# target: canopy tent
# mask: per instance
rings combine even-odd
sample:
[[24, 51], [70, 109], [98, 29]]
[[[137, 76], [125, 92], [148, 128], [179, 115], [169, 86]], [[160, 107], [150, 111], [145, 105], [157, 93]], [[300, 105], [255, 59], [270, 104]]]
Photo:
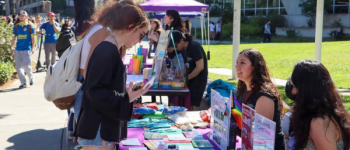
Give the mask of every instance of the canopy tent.
[[[210, 33], [209, 26], [209, 5], [204, 4], [196, 1], [194, 0], [150, 0], [148, 1], [140, 4], [144, 11], [147, 12], [165, 12], [168, 10], [176, 10], [180, 12], [196, 12], [207, 13], [207, 18], [208, 16], [207, 26], [208, 32], [204, 32], [204, 34], [208, 47], [208, 52], [209, 50], [210, 41], [209, 38]], [[203, 28], [205, 24], [204, 23], [204, 17], [200, 16], [201, 20], [201, 27], [202, 45], [203, 43]]]
[[142, 7], [144, 11], [149, 12], [164, 12], [168, 10], [176, 10], [180, 12], [205, 12], [205, 13], [209, 12], [209, 6], [193, 0], [151, 0], [141, 4], [141, 8]]
[[[180, 13], [180, 17], [204, 17], [204, 14], [203, 13], [195, 12], [180, 12], [179, 15]], [[162, 18], [164, 17], [166, 13], [155, 13], [154, 16], [154, 18]]]

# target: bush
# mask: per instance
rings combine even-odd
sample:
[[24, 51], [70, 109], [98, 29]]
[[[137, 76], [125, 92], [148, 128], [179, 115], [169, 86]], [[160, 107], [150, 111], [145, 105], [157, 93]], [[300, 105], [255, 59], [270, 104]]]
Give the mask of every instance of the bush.
[[3, 83], [8, 81], [8, 79], [10, 79], [13, 73], [13, 64], [10, 62], [0, 62], [0, 83]]
[[5, 82], [10, 78], [13, 73], [14, 63], [14, 58], [11, 54], [11, 48], [12, 32], [12, 26], [9, 26], [5, 23], [1, 22], [0, 25], [0, 84]]
[[300, 33], [300, 31], [296, 32], [295, 29], [286, 29], [286, 33], [287, 37], [292, 38], [293, 38], [297, 37]]
[[223, 24], [222, 29], [222, 39], [225, 39], [231, 36], [232, 34], [233, 36], [233, 22], [231, 22]]
[[241, 24], [241, 29], [240, 33], [241, 32], [240, 34], [243, 36], [256, 36], [261, 34], [262, 32], [262, 28], [260, 27], [256, 24]]

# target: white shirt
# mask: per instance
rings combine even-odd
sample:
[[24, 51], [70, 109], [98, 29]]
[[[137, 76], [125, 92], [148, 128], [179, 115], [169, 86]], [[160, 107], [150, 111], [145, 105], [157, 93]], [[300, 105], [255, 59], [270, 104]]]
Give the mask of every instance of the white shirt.
[[216, 25], [211, 24], [209, 25], [210, 29], [210, 32], [214, 32], [215, 26]]
[[82, 47], [81, 56], [80, 65], [80, 69], [85, 69], [85, 67], [87, 60], [91, 47], [90, 43], [89, 42], [89, 38], [97, 31], [102, 28], [104, 28], [100, 25], [98, 24], [94, 26], [93, 27], [89, 33], [84, 37], [84, 42]]

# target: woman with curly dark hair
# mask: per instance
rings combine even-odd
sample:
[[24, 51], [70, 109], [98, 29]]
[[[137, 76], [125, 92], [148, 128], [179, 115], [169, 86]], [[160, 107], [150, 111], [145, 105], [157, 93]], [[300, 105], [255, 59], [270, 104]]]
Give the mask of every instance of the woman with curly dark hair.
[[275, 122], [276, 123], [275, 142], [275, 150], [284, 150], [284, 135], [282, 131], [281, 124], [281, 116], [283, 116], [283, 103], [279, 92], [276, 86], [272, 82], [267, 68], [266, 63], [262, 55], [258, 50], [252, 49], [246, 49], [239, 53], [235, 67], [237, 72], [238, 84], [237, 95], [237, 99], [241, 104], [243, 103], [256, 110], [256, 112], [265, 117]]
[[348, 150], [350, 147], [350, 121], [348, 112], [345, 110], [344, 106], [330, 75], [327, 69], [318, 61], [305, 60], [296, 64], [291, 77], [286, 86], [286, 93], [289, 98], [294, 101], [294, 107], [293, 107], [289, 131], [291, 136], [295, 138], [294, 148], [299, 149], [314, 150], [312, 149], [323, 150]]

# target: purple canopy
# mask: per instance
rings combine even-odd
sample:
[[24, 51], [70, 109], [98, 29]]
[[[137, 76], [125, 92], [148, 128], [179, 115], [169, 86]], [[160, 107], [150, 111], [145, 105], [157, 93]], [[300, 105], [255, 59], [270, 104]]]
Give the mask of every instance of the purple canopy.
[[180, 12], [208, 12], [209, 10], [209, 6], [202, 3], [198, 2], [194, 0], [150, 0], [141, 4], [140, 4], [144, 11], [153, 12], [164, 12], [168, 10], [176, 10]]

